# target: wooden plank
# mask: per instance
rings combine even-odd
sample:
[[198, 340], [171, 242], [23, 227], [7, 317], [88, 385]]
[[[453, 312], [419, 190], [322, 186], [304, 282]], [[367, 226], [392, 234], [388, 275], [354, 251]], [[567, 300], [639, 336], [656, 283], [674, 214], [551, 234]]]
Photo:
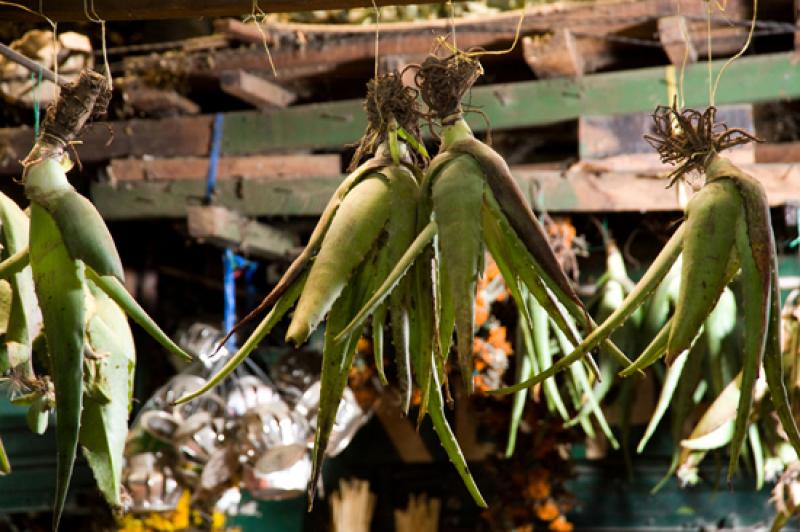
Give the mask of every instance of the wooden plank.
[[287, 258], [299, 244], [299, 238], [294, 234], [278, 229], [243, 216], [227, 208], [216, 206], [192, 206], [187, 209], [187, 222], [189, 234], [202, 242], [208, 242], [221, 247], [232, 247], [246, 255], [266, 259]]
[[[138, 0], [134, 2], [121, 2], [117, 0], [93, 0], [94, 13], [106, 21], [160, 20], [167, 19], [233, 16], [243, 16], [253, 12], [254, 5], [252, 0]], [[357, 7], [372, 7], [372, 0], [271, 0], [262, 3], [261, 7], [269, 13], [282, 13], [302, 11], [351, 9]], [[87, 18], [85, 4], [72, 0], [48, 0], [44, 6], [44, 13], [52, 20], [58, 22], [85, 22]], [[27, 9], [25, 10], [5, 4], [0, 7], [0, 21], [42, 21], [37, 14], [41, 5], [39, 0], [19, 0], [14, 3]], [[425, 3], [429, 0], [376, 0], [377, 5], [399, 5]]]
[[794, 0], [794, 11], [795, 15], [794, 17], [796, 26], [799, 26], [798, 31], [795, 32], [794, 37], [794, 45], [796, 50], [800, 50], [800, 0]]
[[[522, 169], [515, 174], [521, 185], [531, 195], [541, 187], [542, 206], [554, 212], [624, 212], [681, 211], [677, 190], [665, 190], [666, 182], [651, 173], [619, 172], [568, 172], [564, 175], [557, 172], [526, 172]], [[761, 181], [767, 192], [770, 205], [779, 206], [800, 199], [800, 166], [791, 164], [753, 164], [741, 165], [743, 169]]]
[[585, 71], [585, 63], [582, 55], [579, 50], [574, 34], [568, 29], [563, 28], [546, 37], [538, 38], [524, 37], [523, 42], [523, 55], [527, 63], [539, 79], [546, 79], [558, 77], [573, 77], [582, 76]]
[[[529, 199], [536, 196], [550, 212], [617, 212], [680, 211], [677, 191], [665, 189], [666, 183], [656, 172], [637, 172], [605, 171], [601, 168], [590, 169], [577, 165], [575, 170], [563, 172], [527, 166], [512, 167], [512, 171], [521, 187]], [[224, 180], [217, 185], [216, 203], [250, 217], [319, 216], [342, 177], [305, 177], [295, 178]], [[205, 194], [204, 182], [197, 180], [175, 181], [133, 181], [92, 183], [91, 197], [106, 219], [181, 218], [187, 216], [187, 206], [201, 205]], [[741, 166], [764, 184], [771, 205], [776, 206], [800, 200], [800, 164], [754, 164]]]
[[759, 163], [781, 163], [800, 162], [800, 142], [788, 142], [784, 143], [760, 143], [755, 145], [755, 161]]
[[[272, 47], [271, 54], [280, 78], [284, 80], [332, 71], [347, 63], [374, 61], [374, 29], [372, 25], [269, 23], [262, 25], [264, 35], [254, 23], [245, 23], [238, 20], [223, 20], [216, 23], [216, 29], [234, 40], [259, 44], [254, 49], [243, 48], [221, 51], [209, 61], [205, 54], [192, 57], [162, 55], [125, 58], [125, 71], [146, 73], [161, 69], [171, 70], [176, 69], [191, 76], [218, 77], [222, 70], [236, 68], [251, 72], [259, 71], [268, 76], [273, 75], [262, 46], [265, 33]], [[656, 20], [660, 17], [671, 15], [677, 11], [689, 16], [705, 16], [705, 6], [693, 0], [628, 0], [600, 4], [558, 3], [528, 7], [519, 29], [521, 35], [526, 36], [566, 29], [574, 32], [584, 63], [585, 72], [593, 72], [638, 51], [629, 45], [608, 42], [606, 35], [634, 30], [644, 38], [656, 32]], [[514, 40], [523, 10], [459, 18], [452, 22], [446, 19], [381, 24], [380, 56], [391, 55], [424, 56], [431, 51], [433, 40], [437, 35], [448, 35], [454, 25], [461, 49], [480, 48], [504, 48]], [[746, 0], [728, 0], [723, 16], [730, 18], [744, 17]], [[715, 53], [721, 57], [727, 53], [724, 42], [715, 42]], [[717, 6], [713, 5], [713, 16], [721, 16]]]
[[[483, 111], [494, 129], [524, 128], [575, 119], [582, 115], [619, 114], [652, 111], [658, 104], [668, 104], [667, 72], [664, 66], [626, 71], [588, 75], [579, 80], [565, 79], [520, 82], [479, 86], [471, 91], [471, 103]], [[341, 148], [356, 141], [366, 126], [361, 99], [295, 106], [266, 112], [248, 111], [226, 113], [223, 140], [223, 153], [230, 156], [303, 149]], [[200, 116], [148, 121], [136, 120], [113, 123], [113, 139], [102, 124], [97, 124], [83, 136], [84, 144], [76, 148], [84, 162], [105, 161], [115, 157], [154, 155], [161, 157], [202, 156], [209, 152], [211, 116]], [[800, 71], [791, 52], [744, 57], [733, 63], [725, 72], [716, 97], [718, 105], [786, 100], [800, 97]], [[20, 170], [15, 160], [25, 156], [33, 141], [31, 128], [0, 129], [0, 173], [9, 174]], [[707, 103], [707, 72], [705, 63], [687, 66], [685, 83], [686, 105], [700, 107]], [[476, 132], [487, 128], [483, 116], [471, 114], [466, 118]], [[711, 72], [716, 73], [724, 61], [714, 61]]]
[[[643, 137], [652, 130], [652, 117], [650, 112], [610, 116], [581, 116], [578, 122], [579, 160], [595, 163], [610, 171], [617, 170], [637, 171], [651, 169], [662, 169], [663, 167], [656, 152]], [[753, 110], [750, 104], [718, 106], [718, 121], [730, 126], [750, 131], [754, 130]], [[755, 145], [751, 143], [728, 150], [725, 154], [737, 164], [746, 164], [755, 162]]]
[[[558, 79], [477, 86], [471, 92], [471, 104], [481, 109], [494, 129], [523, 128], [575, 119], [588, 114], [620, 114], [651, 111], [658, 105], [669, 103], [666, 67], [655, 67], [635, 70], [588, 75], [580, 79]], [[349, 144], [359, 138], [365, 126], [361, 100], [350, 100], [293, 107], [268, 113], [269, 119], [250, 113], [230, 113], [227, 117], [223, 151], [228, 154], [255, 153], [270, 149], [319, 148]], [[791, 52], [744, 57], [735, 62], [727, 69], [717, 92], [716, 101], [718, 105], [781, 100], [800, 97], [800, 73]], [[707, 103], [707, 65], [696, 64], [686, 67], [685, 86], [686, 106], [702, 106]], [[471, 113], [466, 119], [477, 132], [487, 127], [483, 116]], [[717, 73], [725, 61], [714, 61], [711, 72]]]
[[138, 80], [134, 80], [123, 84], [122, 94], [123, 100], [137, 112], [156, 117], [163, 117], [179, 115], [196, 115], [200, 113], [200, 106], [186, 97], [171, 89], [161, 89], [148, 86]]
[[289, 105], [297, 99], [297, 95], [275, 83], [240, 70], [223, 72], [220, 78], [221, 87], [223, 91], [248, 103], [259, 109], [281, 108]]
[[695, 63], [698, 59], [698, 52], [692, 41], [692, 38], [689, 32], [689, 25], [685, 17], [681, 16], [669, 16], [658, 19], [658, 31], [661, 44], [670, 61], [673, 65], [680, 66], [685, 62], [690, 63]]
[[386, 396], [379, 398], [375, 406], [375, 414], [395, 448], [401, 460], [406, 463], [429, 463], [433, 461], [432, 455], [425, 445], [419, 433], [410, 419], [404, 415], [402, 411], [396, 403], [398, 399], [396, 393], [389, 392]]
[[[315, 216], [321, 213], [342, 177], [307, 177], [288, 180], [283, 178], [262, 180], [252, 179], [229, 179], [218, 182], [215, 193], [215, 203], [249, 216], [276, 215]], [[166, 181], [150, 181], [96, 182], [91, 185], [91, 198], [106, 219], [186, 218], [188, 207], [204, 204], [205, 184], [203, 180], [170, 180]]]
[[[315, 155], [305, 154], [292, 154], [290, 155], [272, 155], [241, 157], [221, 157], [218, 162], [217, 179], [222, 180], [242, 178], [274, 178], [308, 176], [323, 177], [339, 177], [341, 170], [340, 156], [336, 154]], [[113, 159], [107, 169], [110, 178], [115, 182], [136, 181], [205, 180], [208, 169], [208, 158], [173, 158], [171, 159]]]
[[[109, 128], [107, 123], [97, 123], [90, 126], [81, 136], [82, 143], [75, 147], [83, 163], [93, 163], [104, 162], [117, 157], [140, 157], [153, 154], [163, 157], [179, 157], [207, 155], [210, 142], [212, 116], [199, 116], [148, 120], [137, 119], [111, 123]], [[17, 161], [25, 156], [33, 144], [33, 129], [28, 127], [0, 129], [0, 173], [5, 175], [18, 173], [22, 169]]]

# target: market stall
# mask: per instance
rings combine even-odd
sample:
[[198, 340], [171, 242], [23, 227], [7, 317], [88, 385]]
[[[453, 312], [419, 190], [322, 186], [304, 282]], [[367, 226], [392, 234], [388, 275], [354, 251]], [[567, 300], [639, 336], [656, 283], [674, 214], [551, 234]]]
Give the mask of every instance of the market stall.
[[0, 244], [0, 517], [8, 527], [117, 530], [551, 530], [787, 527], [797, 510], [800, 261], [797, 6], [792, 2], [633, 0], [562, 3], [473, 2], [420, 5], [403, 2], [140, 2], [133, 6], [98, 1], [0, 3]]

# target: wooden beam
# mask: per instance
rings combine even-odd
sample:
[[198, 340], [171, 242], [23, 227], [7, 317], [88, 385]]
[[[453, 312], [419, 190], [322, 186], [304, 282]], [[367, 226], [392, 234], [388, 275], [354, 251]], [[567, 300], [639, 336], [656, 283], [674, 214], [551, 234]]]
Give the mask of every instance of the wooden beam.
[[[261, 216], [263, 212], [277, 215], [315, 216], [320, 214], [341, 180], [341, 177], [298, 177], [290, 180], [283, 178], [259, 179], [229, 179], [218, 182], [215, 191], [215, 203], [251, 217]], [[186, 218], [189, 207], [203, 205], [205, 194], [205, 180], [167, 180], [161, 181], [133, 181], [93, 183], [91, 187], [91, 198], [107, 219]]]
[[164, 117], [180, 115], [196, 115], [200, 113], [200, 106], [191, 100], [172, 89], [161, 89], [148, 86], [136, 80], [124, 82], [122, 91], [123, 99], [134, 111], [155, 117]]
[[[137, 119], [108, 123], [94, 123], [81, 134], [81, 144], [76, 147], [82, 163], [97, 163], [120, 157], [141, 157], [154, 154], [160, 157], [182, 157], [207, 155], [210, 143], [212, 116], [199, 116], [161, 119]], [[25, 157], [34, 141], [33, 129], [29, 127], [0, 129], [0, 174], [6, 175], [18, 173], [22, 170], [17, 160]]]
[[692, 38], [689, 32], [689, 26], [685, 17], [681, 16], [669, 16], [658, 19], [658, 31], [661, 44], [670, 61], [673, 65], [680, 66], [685, 62], [690, 63], [695, 63], [698, 59], [698, 52], [692, 41]]
[[794, 0], [794, 14], [795, 24], [798, 28], [794, 35], [794, 45], [796, 50], [800, 50], [800, 0]]
[[783, 143], [760, 143], [755, 145], [755, 162], [760, 163], [783, 163], [800, 162], [800, 142], [787, 142]]
[[250, 256], [267, 259], [285, 258], [299, 246], [299, 238], [295, 234], [284, 231], [245, 217], [229, 209], [219, 206], [192, 206], [187, 208], [187, 222], [189, 234], [200, 241], [209, 243], [222, 247], [233, 247], [238, 251]]
[[223, 73], [220, 78], [221, 87], [223, 91], [248, 103], [259, 109], [285, 108], [297, 99], [297, 95], [275, 83], [241, 70], [236, 70]]
[[[626, 71], [587, 75], [580, 80], [564, 79], [520, 82], [478, 86], [471, 91], [471, 103], [482, 110], [494, 130], [531, 127], [575, 119], [582, 115], [619, 114], [652, 111], [658, 104], [668, 104], [667, 72], [664, 66]], [[362, 101], [359, 99], [302, 105], [262, 112], [248, 111], [226, 113], [222, 152], [229, 156], [293, 150], [341, 148], [358, 140], [366, 125]], [[112, 123], [113, 138], [102, 124], [98, 124], [82, 136], [84, 143], [76, 148], [83, 162], [97, 162], [119, 157], [153, 155], [159, 157], [206, 156], [210, 142], [211, 116], [201, 116], [148, 121], [136, 120]], [[722, 79], [716, 98], [717, 104], [753, 103], [800, 98], [800, 73], [791, 52], [743, 57], [730, 65]], [[27, 153], [34, 139], [31, 128], [0, 129], [0, 174], [17, 173], [20, 168], [16, 161]], [[698, 64], [686, 67], [685, 86], [686, 106], [701, 107], [707, 103], [707, 66]], [[471, 114], [466, 118], [475, 131], [483, 131], [487, 125], [482, 116]], [[717, 73], [724, 61], [714, 61], [712, 73]]]
[[[270, 55], [282, 81], [330, 72], [346, 64], [366, 63], [374, 59], [374, 29], [372, 25], [278, 23], [272, 22], [263, 25], [264, 35], [254, 23], [245, 23], [238, 20], [223, 20], [216, 23], [216, 29], [234, 41], [250, 42], [260, 46], [252, 48], [238, 48], [194, 56], [158, 55], [125, 58], [125, 71], [146, 73], [163, 69], [170, 71], [177, 69], [190, 77], [217, 78], [222, 70], [237, 69], [273, 76], [262, 45], [265, 33], [273, 47]], [[532, 6], [526, 9], [520, 28], [520, 35], [527, 36], [567, 29], [574, 32], [584, 62], [585, 72], [592, 72], [639, 52], [639, 48], [608, 41], [607, 36], [634, 30], [645, 38], [655, 32], [657, 18], [674, 14], [677, 10], [688, 17], [705, 15], [705, 4], [692, 0], [681, 0], [676, 3], [670, 0], [627, 0], [599, 5], [594, 3], [579, 4], [570, 2]], [[481, 16], [458, 18], [452, 22], [447, 19], [381, 24], [380, 56], [392, 55], [423, 56], [430, 53], [434, 37], [449, 34], [452, 24], [457, 32], [459, 46], [464, 49], [479, 47], [490, 49], [506, 48], [515, 38], [522, 10]], [[724, 16], [730, 18], [742, 18], [748, 0], [727, 0]], [[726, 53], [725, 42], [718, 42], [715, 32], [715, 52], [720, 58]], [[713, 16], [721, 16], [714, 4]]]
[[[656, 172], [636, 172], [606, 171], [601, 167], [594, 168], [578, 165], [576, 170], [564, 172], [519, 166], [511, 170], [530, 201], [535, 195], [550, 212], [610, 212], [679, 211], [680, 205], [675, 191], [665, 189], [666, 183]], [[225, 180], [218, 183], [216, 203], [250, 217], [318, 216], [343, 177], [303, 177], [290, 179], [282, 178]], [[184, 218], [189, 206], [201, 205], [205, 192], [204, 180], [177, 180], [173, 181], [136, 181], [92, 183], [91, 198], [106, 219]], [[742, 166], [765, 185], [771, 206], [777, 206], [800, 199], [800, 164], [754, 164]]]
[[[494, 130], [530, 127], [575, 119], [582, 115], [621, 114], [652, 111], [657, 105], [670, 103], [667, 88], [668, 72], [663, 66], [643, 69], [588, 75], [579, 80], [561, 79], [522, 82], [477, 86], [471, 92], [471, 104], [481, 109]], [[249, 113], [230, 113], [226, 118], [226, 129], [222, 150], [227, 154], [255, 153], [271, 149], [309, 148], [314, 149], [351, 144], [359, 138], [366, 126], [361, 99], [300, 106], [270, 112], [267, 118]], [[800, 97], [800, 73], [790, 52], [743, 57], [728, 67], [717, 92], [716, 101], [718, 105], [784, 100]], [[707, 65], [696, 64], [687, 66], [684, 85], [687, 106], [701, 107], [707, 103]], [[483, 115], [471, 114], [466, 117], [471, 127], [478, 132], [487, 127]], [[714, 61], [712, 71], [715, 75], [725, 61]]]
[[375, 414], [393, 445], [401, 460], [406, 463], [429, 463], [433, 461], [433, 457], [410, 419], [405, 415], [397, 404], [399, 400], [396, 393], [389, 392], [377, 400], [375, 407]]
[[[251, 0], [137, 0], [133, 2], [121, 2], [117, 0], [93, 0], [94, 13], [105, 21], [128, 21], [231, 16], [242, 16], [252, 13], [254, 4]], [[372, 0], [269, 0], [260, 6], [270, 13], [279, 13], [303, 11], [349, 9], [357, 7], [372, 7]], [[87, 20], [84, 4], [73, 0], [48, 0], [43, 7], [44, 14], [54, 22], [83, 22]], [[4, 5], [0, 7], [0, 20], [9, 21], [40, 21], [38, 14], [40, 4], [39, 0], [18, 0], [14, 2], [29, 11]], [[377, 0], [377, 6], [427, 3], [429, 0]]]
[[528, 37], [523, 38], [523, 53], [525, 60], [539, 79], [546, 79], [560, 77], [573, 77], [582, 76], [586, 70], [583, 56], [580, 52], [574, 34], [568, 29], [559, 29], [549, 36], [536, 38]]
[[[650, 111], [623, 115], [603, 116], [586, 115], [579, 118], [578, 125], [579, 159], [609, 171], [644, 171], [664, 168], [658, 155], [649, 143], [644, 139], [644, 135], [651, 132], [653, 123]], [[718, 120], [730, 126], [750, 131], [754, 131], [753, 106], [745, 104], [718, 106]], [[755, 162], [755, 144], [751, 143], [729, 149], [725, 154], [736, 164], [746, 164]]]
[[[269, 155], [242, 157], [221, 157], [218, 162], [217, 177], [218, 181], [243, 178], [293, 178], [306, 176], [325, 177], [339, 177], [341, 170], [340, 156], [336, 154], [317, 155], [305, 154], [289, 154], [287, 155]], [[168, 159], [112, 159], [107, 171], [111, 180], [117, 183], [135, 181], [163, 181], [204, 180], [208, 170], [208, 158], [172, 158]]]

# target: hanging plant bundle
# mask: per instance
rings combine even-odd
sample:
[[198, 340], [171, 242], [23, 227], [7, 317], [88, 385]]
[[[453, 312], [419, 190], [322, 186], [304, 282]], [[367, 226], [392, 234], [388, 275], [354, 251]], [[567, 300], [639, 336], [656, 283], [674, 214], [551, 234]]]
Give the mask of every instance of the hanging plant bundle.
[[524, 384], [531, 385], [544, 379], [577, 360], [624, 323], [657, 287], [678, 257], [682, 256], [680, 288], [675, 313], [644, 352], [622, 375], [645, 368], [664, 355], [669, 366], [689, 349], [730, 281], [740, 272], [745, 320], [744, 327], [743, 363], [738, 401], [730, 447], [729, 477], [733, 475], [746, 434], [760, 367], [763, 363], [767, 385], [777, 414], [793, 446], [800, 451], [800, 434], [792, 414], [784, 385], [780, 340], [780, 296], [778, 288], [777, 257], [766, 195], [762, 184], [719, 155], [724, 149], [755, 140], [753, 136], [742, 130], [729, 128], [715, 121], [716, 109], [712, 107], [703, 112], [661, 106], [654, 113], [654, 133], [646, 138], [657, 149], [662, 160], [677, 165], [670, 176], [672, 184], [692, 171], [701, 171], [705, 177], [704, 186], [689, 200], [683, 222], [622, 305], [571, 354]]
[[[461, 100], [482, 72], [481, 64], [464, 54], [455, 54], [447, 58], [429, 57], [421, 65], [417, 75], [422, 98], [442, 126], [440, 151], [429, 167], [422, 190], [431, 197], [432, 209], [431, 219], [437, 228], [437, 237], [434, 243], [437, 266], [436, 286], [439, 299], [439, 327], [443, 353], [447, 353], [454, 329], [456, 334], [456, 349], [465, 385], [472, 389], [471, 346], [475, 286], [484, 245], [496, 261], [527, 323], [532, 324], [532, 318], [526, 315], [525, 290], [544, 308], [570, 342], [579, 343], [578, 332], [569, 321], [574, 320], [582, 327], [592, 328], [592, 321], [559, 265], [541, 225], [535, 217], [504, 160], [491, 148], [474, 137], [463, 117]], [[604, 347], [622, 361], [628, 360], [612, 343], [606, 341]]]
[[[410, 146], [424, 155], [424, 150], [414, 139], [418, 137], [416, 91], [403, 86], [398, 73], [391, 73], [370, 81], [365, 105], [369, 126], [356, 152], [355, 163], [361, 155], [375, 152], [372, 157], [353, 171], [340, 185], [326, 207], [306, 247], [267, 297], [242, 323], [261, 310], [269, 308], [269, 312], [229, 362], [200, 389], [180, 399], [179, 403], [188, 401], [210, 390], [235, 369], [290, 310], [294, 309], [286, 337], [287, 341], [300, 346], [321, 323], [325, 323], [320, 405], [313, 455], [313, 471], [309, 485], [310, 505], [313, 501], [325, 452], [358, 341], [364, 330], [364, 318], [371, 316], [376, 365], [383, 380], [383, 326], [389, 314], [399, 383], [407, 411], [411, 395], [411, 370], [421, 390], [436, 390], [429, 412], [441, 442], [476, 501], [485, 505], [469, 472], [465, 460], [445, 419], [438, 378], [430, 378], [433, 354], [432, 333], [433, 295], [423, 276], [405, 281], [386, 301], [382, 299], [360, 318], [359, 310], [367, 306], [371, 296], [407, 251], [415, 249], [420, 205], [419, 173]], [[430, 228], [424, 228], [422, 234], [431, 234]]]
[[[379, 290], [348, 328], [359, 325], [376, 307], [421, 255], [415, 275], [424, 277], [416, 282], [431, 284], [435, 298], [435, 312], [431, 319], [435, 329], [432, 341], [437, 354], [434, 377], [442, 378], [444, 361], [450, 349], [454, 329], [459, 363], [465, 387], [471, 391], [473, 387], [472, 348], [475, 290], [485, 246], [495, 260], [519, 308], [525, 313], [525, 291], [529, 291], [574, 345], [580, 342], [578, 331], [570, 322], [570, 317], [580, 325], [590, 328], [594, 325], [558, 264], [541, 225], [535, 217], [505, 162], [497, 153], [474, 137], [462, 116], [461, 99], [482, 72], [481, 64], [464, 54], [459, 53], [445, 58], [429, 56], [419, 68], [416, 80], [431, 117], [438, 120], [442, 126], [440, 151], [429, 167], [421, 184], [423, 202], [420, 217], [426, 224], [412, 246]], [[626, 365], [631, 362], [609, 341], [603, 341], [601, 346]], [[526, 316], [527, 324], [534, 323]]]
[[[604, 356], [600, 365], [602, 380], [588, 373], [582, 364], [573, 364], [562, 380], [553, 376], [543, 382], [541, 391], [549, 412], [561, 418], [565, 428], [579, 425], [587, 438], [596, 438], [595, 422], [614, 450], [620, 447], [600, 407], [600, 401], [614, 381], [614, 369], [619, 365]], [[520, 316], [517, 346], [518, 351], [516, 382], [523, 382], [543, 369], [550, 367], [555, 359], [571, 352], [574, 346], [548, 315], [545, 309], [528, 292], [525, 311]], [[614, 304], [618, 292], [627, 277], [620, 253], [614, 245], [615, 253], [609, 253], [609, 269], [598, 284], [603, 295], [600, 299], [600, 307]], [[515, 448], [518, 431], [529, 389], [525, 388], [514, 393], [506, 452], [506, 457], [512, 457]], [[553, 222], [544, 217], [551, 244], [559, 233], [553, 231]], [[570, 249], [562, 247], [562, 254], [557, 253], [560, 263], [565, 263], [564, 256], [574, 255]], [[532, 321], [530, 327], [525, 321], [528, 315]], [[604, 371], [604, 365], [612, 367], [612, 371]]]
[[[743, 370], [741, 371], [720, 390], [715, 389], [716, 397], [684, 439], [680, 440], [677, 457], [670, 473], [675, 472], [683, 485], [695, 485], [699, 480], [699, 465], [708, 453], [721, 448], [730, 443], [735, 434], [735, 423], [737, 415], [737, 406], [742, 393]], [[749, 452], [752, 458], [756, 489], [761, 489], [765, 482], [773, 480], [789, 465], [797, 462], [797, 454], [788, 441], [789, 434], [781, 429], [770, 404], [762, 404], [767, 391], [766, 373], [762, 367], [756, 380], [753, 395], [753, 405], [749, 413], [746, 430]], [[784, 382], [791, 400], [795, 400], [797, 389], [797, 356], [798, 352], [797, 309], [798, 292], [794, 291], [788, 296], [782, 311], [782, 363], [786, 373]], [[710, 337], [719, 332], [719, 325], [729, 321], [729, 317], [714, 316], [727, 306], [726, 299], [734, 299], [727, 289], [705, 326], [705, 334]], [[713, 387], [718, 388], [715, 377], [713, 372], [711, 378]], [[708, 354], [713, 354], [712, 343], [708, 341]]]
[[[78, 81], [65, 87], [57, 104], [50, 107], [35, 146], [23, 163], [25, 170], [22, 179], [30, 206], [29, 239], [27, 248], [16, 236], [16, 252], [0, 264], [0, 276], [10, 279], [22, 304], [17, 312], [28, 310], [27, 323], [32, 324], [31, 295], [26, 287], [25, 270], [30, 266], [35, 294], [41, 313], [49, 368], [55, 391], [57, 454], [57, 479], [53, 524], [57, 527], [66, 497], [79, 440], [101, 490], [111, 505], [120, 505], [120, 479], [122, 463], [122, 444], [127, 427], [134, 359], [133, 346], [125, 315], [130, 316], [170, 352], [187, 359], [192, 358], [170, 340], [125, 290], [121, 263], [111, 235], [95, 207], [72, 187], [65, 174], [71, 165], [67, 150], [88, 120], [104, 113], [109, 99], [105, 78], [93, 72], [83, 72]], [[32, 339], [17, 321], [8, 337], [5, 367], [30, 369]], [[41, 397], [35, 397], [32, 406], [36, 419], [42, 420], [46, 414]], [[4, 202], [3, 219], [20, 218], [18, 210]]]

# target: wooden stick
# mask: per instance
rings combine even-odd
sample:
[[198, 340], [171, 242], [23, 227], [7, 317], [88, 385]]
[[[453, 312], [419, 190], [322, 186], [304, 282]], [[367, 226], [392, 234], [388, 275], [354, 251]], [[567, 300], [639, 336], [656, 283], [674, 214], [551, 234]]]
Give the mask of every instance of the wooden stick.
[[341, 479], [339, 490], [332, 495], [330, 503], [332, 511], [332, 524], [334, 532], [366, 532], [370, 531], [370, 525], [376, 502], [376, 496], [369, 491], [369, 481], [355, 479], [350, 481]]
[[408, 507], [404, 510], [395, 510], [394, 514], [395, 528], [397, 532], [437, 532], [438, 528], [440, 508], [440, 500], [435, 498], [428, 499], [427, 494], [421, 494], [417, 496], [412, 494], [409, 499]]
[[31, 72], [37, 74], [41, 73], [42, 78], [57, 84], [62, 88], [68, 83], [64, 78], [58, 78], [52, 70], [48, 69], [24, 55], [17, 52], [5, 44], [0, 43], [0, 55], [1, 55], [22, 66]]

